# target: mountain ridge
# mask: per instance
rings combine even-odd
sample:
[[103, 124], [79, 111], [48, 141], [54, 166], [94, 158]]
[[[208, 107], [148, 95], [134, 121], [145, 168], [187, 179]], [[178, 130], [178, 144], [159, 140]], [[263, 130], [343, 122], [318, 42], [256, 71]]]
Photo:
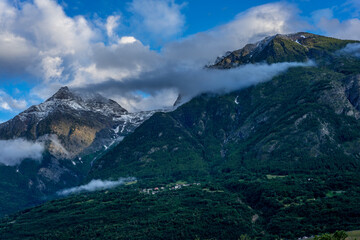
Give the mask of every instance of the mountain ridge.
[[350, 40], [341, 40], [334, 38], [327, 37], [305, 32], [297, 32], [299, 33], [287, 34], [278, 34], [264, 38], [264, 39], [255, 43], [251, 43], [246, 45], [241, 49], [229, 52], [224, 56], [217, 59], [213, 65], [207, 66], [210, 68], [227, 69], [250, 63], [265, 62], [269, 64], [281, 62], [303, 62], [309, 59], [324, 58], [331, 56], [331, 52], [344, 48], [348, 43], [357, 43], [360, 41]]

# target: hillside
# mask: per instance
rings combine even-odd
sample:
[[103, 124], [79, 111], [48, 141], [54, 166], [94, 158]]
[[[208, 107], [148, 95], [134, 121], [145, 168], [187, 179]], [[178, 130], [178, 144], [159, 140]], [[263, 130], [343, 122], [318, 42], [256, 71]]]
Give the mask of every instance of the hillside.
[[[337, 44], [324, 45], [323, 49], [316, 47], [316, 66], [292, 68], [268, 82], [223, 95], [203, 94], [182, 105], [172, 112], [155, 114], [137, 128], [120, 143], [94, 162], [86, 181], [101, 179], [116, 180], [122, 177], [137, 177], [137, 183], [111, 190], [71, 196], [67, 198], [49, 202], [41, 206], [23, 211], [4, 219], [0, 224], [0, 235], [4, 238], [22, 239], [38, 237], [44, 238], [69, 239], [75, 234], [81, 239], [98, 238], [121, 239], [196, 239], [249, 239], [294, 239], [326, 232], [358, 229], [360, 224], [360, 179], [358, 173], [360, 169], [360, 59], [336, 52], [350, 41], [334, 40]], [[329, 42], [329, 38], [306, 34], [319, 46]], [[293, 51], [291, 45], [284, 45], [285, 52]], [[225, 71], [226, 66], [222, 66], [218, 71]], [[278, 61], [288, 61], [293, 58], [288, 58]], [[262, 62], [262, 57], [253, 62]]]

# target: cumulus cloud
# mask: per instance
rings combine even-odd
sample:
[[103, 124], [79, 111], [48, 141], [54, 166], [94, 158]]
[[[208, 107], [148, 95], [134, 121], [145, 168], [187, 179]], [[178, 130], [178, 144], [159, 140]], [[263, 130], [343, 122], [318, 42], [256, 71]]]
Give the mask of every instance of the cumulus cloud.
[[64, 195], [75, 194], [83, 192], [89, 192], [103, 190], [118, 187], [118, 186], [123, 185], [129, 182], [137, 180], [135, 179], [137, 178], [130, 177], [128, 178], [120, 178], [120, 179], [116, 181], [100, 180], [93, 180], [91, 181], [87, 184], [75, 187], [62, 190], [57, 192], [58, 195]]
[[127, 36], [118, 39], [118, 41], [110, 45], [106, 45], [102, 43], [94, 44], [92, 48], [91, 64], [83, 67], [78, 68], [73, 79], [68, 84], [69, 86], [74, 87], [82, 86], [95, 83], [100, 83], [112, 78], [120, 80], [126, 77], [135, 76], [141, 72], [148, 71], [160, 64], [160, 56], [154, 51], [150, 50], [148, 46], [144, 46], [140, 41], [131, 36]]
[[16, 139], [12, 140], [0, 140], [0, 163], [9, 166], [14, 166], [19, 164], [25, 159], [42, 160], [42, 154], [44, 150], [44, 145], [39, 142], [34, 142], [28, 141], [24, 139]]
[[130, 4], [130, 10], [134, 15], [133, 21], [135, 26], [141, 26], [141, 31], [146, 31], [154, 36], [155, 36], [167, 39], [168, 38], [178, 34], [182, 31], [185, 23], [185, 16], [181, 13], [181, 9], [183, 5], [176, 4], [174, 0], [133, 0]]
[[64, 61], [69, 68], [74, 66], [75, 62], [81, 62], [81, 56], [87, 55], [92, 41], [97, 37], [96, 32], [92, 29], [87, 21], [81, 16], [73, 18], [67, 17], [62, 8], [55, 1], [49, 0], [35, 0], [32, 2], [25, 2], [19, 3], [19, 7], [12, 4], [7, 0], [2, 0], [0, 4], [0, 73], [13, 74], [26, 74], [30, 73], [40, 77], [48, 78], [49, 71], [42, 71], [49, 68], [49, 59]]

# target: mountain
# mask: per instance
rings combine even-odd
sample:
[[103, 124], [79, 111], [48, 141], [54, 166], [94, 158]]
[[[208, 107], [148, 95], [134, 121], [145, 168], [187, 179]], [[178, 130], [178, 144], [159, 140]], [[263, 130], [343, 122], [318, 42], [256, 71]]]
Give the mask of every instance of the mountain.
[[244, 64], [262, 62], [272, 63], [285, 62], [303, 62], [309, 59], [320, 59], [325, 60], [329, 57], [331, 57], [333, 52], [345, 47], [349, 43], [353, 43], [357, 41], [346, 41], [328, 37], [321, 36], [304, 32], [299, 32], [299, 33], [283, 35], [283, 33], [268, 37], [254, 44], [248, 44], [244, 47], [235, 51], [229, 52], [223, 57], [217, 59], [214, 65], [209, 67], [212, 68], [226, 69], [236, 67]]
[[[270, 169], [274, 172], [311, 170], [322, 169], [359, 168], [358, 136], [360, 112], [359, 103], [360, 90], [359, 59], [335, 52], [353, 41], [334, 39], [307, 33], [298, 33], [287, 35], [278, 35], [266, 38], [254, 46], [252, 53], [267, 56], [266, 60], [279, 54], [269, 50], [278, 42], [292, 43], [283, 45], [283, 54], [288, 57], [301, 55], [287, 55], [294, 50], [293, 45], [305, 44], [311, 53], [310, 42], [319, 56], [324, 56], [317, 61], [317, 67], [290, 68], [286, 73], [276, 77], [269, 82], [221, 96], [204, 94], [183, 105], [173, 112], [167, 113], [158, 113], [144, 123], [132, 134], [101, 159], [97, 161], [91, 171], [90, 176], [94, 178], [114, 176], [130, 176], [151, 178], [166, 177], [181, 179], [185, 177], [206, 175], [220, 170], [244, 167], [258, 169]], [[259, 63], [264, 59], [253, 58]], [[228, 66], [217, 66], [221, 70]], [[340, 165], [337, 161], [342, 158]], [[244, 47], [241, 51], [250, 47]], [[286, 57], [283, 61], [289, 61]]]
[[31, 107], [7, 122], [0, 125], [0, 139], [25, 138], [31, 140], [47, 141], [48, 146], [47, 148], [51, 154], [59, 158], [65, 158], [70, 159], [82, 154], [97, 151], [112, 144], [119, 139], [135, 129], [139, 124], [154, 113], [152, 112], [130, 113], [113, 100], [105, 98], [98, 94], [83, 93], [70, 91], [68, 87], [62, 87], [51, 97], [43, 103]]
[[[205, 93], [180, 106], [173, 112], [158, 112], [145, 121], [118, 144], [95, 160], [85, 182], [95, 179], [117, 180], [121, 177], [135, 177], [137, 181], [115, 189], [70, 196], [64, 199], [49, 202], [41, 206], [23, 211], [3, 219], [0, 225], [0, 237], [14, 239], [33, 238], [41, 234], [46, 238], [69, 239], [75, 235], [80, 239], [98, 238], [127, 239], [296, 239], [325, 232], [334, 232], [339, 229], [356, 230], [360, 224], [360, 179], [359, 175], [360, 165], [360, 59], [337, 51], [354, 41], [339, 40], [306, 33], [299, 33], [290, 35], [266, 38], [256, 52], [264, 54], [261, 58], [250, 58], [254, 63], [266, 61], [304, 61], [309, 58], [315, 61], [316, 66], [291, 68], [270, 81], [222, 95]], [[297, 53], [293, 47], [307, 42], [306, 56]], [[239, 63], [221, 66], [218, 61], [217, 72], [243, 64]], [[273, 46], [276, 42], [284, 42], [282, 54]], [[305, 35], [304, 42], [294, 37]]]
[[[93, 161], [107, 150], [123, 139], [123, 137], [130, 133], [156, 111], [130, 113], [114, 101], [94, 93], [79, 92], [71, 90], [67, 87], [62, 87], [51, 97], [41, 104], [33, 106], [6, 122], [0, 125], [0, 139], [5, 140], [21, 138], [45, 144], [45, 151], [41, 162], [25, 159], [20, 165], [10, 166], [0, 165], [0, 170], [3, 174], [0, 178], [0, 193], [4, 194], [0, 199], [0, 215], [11, 212], [42, 201], [60, 189], [79, 184], [86, 175], [90, 168]], [[19, 201], [10, 201], [15, 198]]]

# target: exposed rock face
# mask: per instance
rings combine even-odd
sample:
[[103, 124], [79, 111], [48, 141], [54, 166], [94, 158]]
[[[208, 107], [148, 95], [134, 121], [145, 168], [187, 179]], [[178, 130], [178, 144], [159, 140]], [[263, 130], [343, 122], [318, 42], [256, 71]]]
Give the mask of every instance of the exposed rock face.
[[175, 107], [177, 107], [183, 103], [183, 99], [181, 94], [179, 94], [176, 100], [173, 105]]
[[346, 95], [348, 99], [355, 108], [360, 111], [360, 74], [358, 74], [349, 78], [345, 81], [346, 89]]
[[79, 154], [92, 152], [108, 146], [135, 129], [140, 123], [152, 115], [153, 112], [133, 113], [129, 113], [117, 103], [98, 94], [93, 94], [70, 91], [68, 87], [62, 87], [59, 91], [43, 103], [29, 108], [11, 120], [0, 125], [0, 139], [25, 138], [31, 140], [36, 140], [45, 141], [48, 147], [49, 152], [55, 156], [61, 158], [73, 158]]

